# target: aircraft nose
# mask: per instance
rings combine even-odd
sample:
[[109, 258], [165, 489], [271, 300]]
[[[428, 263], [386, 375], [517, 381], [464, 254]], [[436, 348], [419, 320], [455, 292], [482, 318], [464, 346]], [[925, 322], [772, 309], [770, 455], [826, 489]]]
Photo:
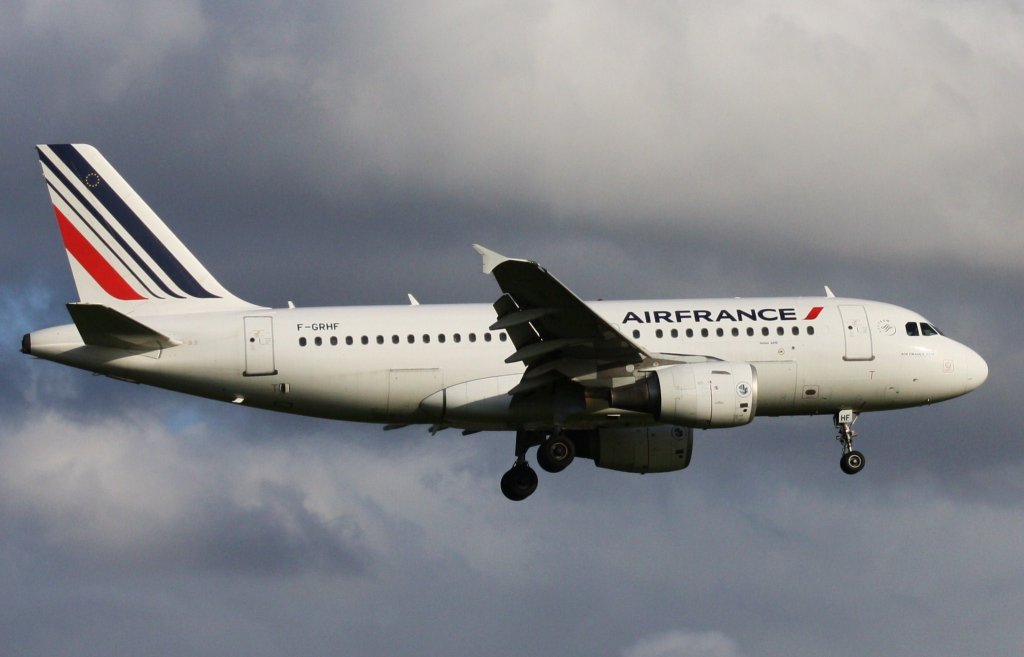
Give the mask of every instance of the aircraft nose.
[[965, 358], [966, 364], [966, 388], [965, 393], [971, 391], [981, 386], [987, 380], [989, 369], [985, 360], [978, 354], [969, 348], [965, 348], [967, 353]]

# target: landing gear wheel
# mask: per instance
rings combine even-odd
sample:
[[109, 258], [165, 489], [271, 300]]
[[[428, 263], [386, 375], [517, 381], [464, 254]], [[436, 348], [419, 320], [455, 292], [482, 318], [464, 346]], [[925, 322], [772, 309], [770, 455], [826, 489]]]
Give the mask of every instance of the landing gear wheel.
[[863, 454], [856, 450], [852, 450], [842, 456], [840, 464], [843, 472], [850, 475], [856, 474], [863, 469], [865, 462]]
[[537, 456], [537, 463], [546, 471], [552, 473], [560, 472], [571, 464], [575, 456], [575, 446], [571, 438], [564, 434], [556, 434], [544, 442], [538, 447]]
[[502, 476], [501, 483], [501, 491], [510, 501], [521, 501], [527, 498], [536, 490], [538, 483], [538, 478], [536, 473], [525, 461], [515, 465]]
[[863, 469], [865, 462], [863, 454], [853, 449], [853, 439], [857, 436], [852, 427], [858, 416], [857, 412], [851, 409], [844, 409], [837, 412], [834, 417], [834, 423], [838, 431], [836, 438], [842, 446], [843, 454], [840, 463], [841, 468], [844, 473], [851, 475], [858, 473]]

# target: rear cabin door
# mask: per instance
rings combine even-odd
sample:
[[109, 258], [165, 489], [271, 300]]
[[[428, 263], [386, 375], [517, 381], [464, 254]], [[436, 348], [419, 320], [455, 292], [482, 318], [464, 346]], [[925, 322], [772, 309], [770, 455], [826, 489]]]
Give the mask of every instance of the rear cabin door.
[[840, 305], [839, 308], [844, 327], [845, 345], [845, 353], [844, 360], [851, 361], [862, 361], [873, 360], [873, 353], [872, 338], [865, 308], [859, 305]]
[[273, 337], [273, 317], [261, 316], [244, 317], [245, 353], [245, 376], [261, 376], [278, 374], [275, 365]]

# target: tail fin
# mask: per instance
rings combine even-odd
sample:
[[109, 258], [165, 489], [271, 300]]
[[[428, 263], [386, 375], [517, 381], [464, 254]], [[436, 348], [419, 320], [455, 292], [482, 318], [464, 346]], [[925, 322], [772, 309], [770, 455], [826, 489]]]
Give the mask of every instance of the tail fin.
[[217, 281], [95, 148], [88, 145], [57, 144], [37, 146], [44, 175], [81, 301], [108, 306], [123, 313], [160, 314], [253, 307], [230, 293]]

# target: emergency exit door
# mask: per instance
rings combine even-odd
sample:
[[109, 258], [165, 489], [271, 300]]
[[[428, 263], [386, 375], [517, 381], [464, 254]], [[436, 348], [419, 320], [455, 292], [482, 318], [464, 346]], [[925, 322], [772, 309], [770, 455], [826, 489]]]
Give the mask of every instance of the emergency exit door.
[[274, 357], [273, 332], [273, 322], [272, 317], [258, 316], [244, 317], [245, 355], [245, 376], [260, 376], [277, 374]]
[[840, 305], [839, 308], [844, 327], [846, 353], [843, 359], [849, 361], [860, 361], [873, 360], [873, 353], [872, 338], [865, 308], [858, 305]]

